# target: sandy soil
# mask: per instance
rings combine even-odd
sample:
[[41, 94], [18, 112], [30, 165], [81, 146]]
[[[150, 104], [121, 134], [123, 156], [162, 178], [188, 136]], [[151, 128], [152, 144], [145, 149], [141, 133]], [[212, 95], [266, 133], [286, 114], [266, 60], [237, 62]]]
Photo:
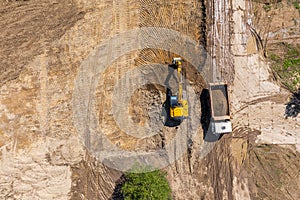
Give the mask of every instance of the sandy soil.
[[[174, 199], [260, 199], [264, 198], [299, 199], [299, 118], [291, 119], [283, 119], [284, 105], [290, 94], [274, 82], [268, 67], [262, 56], [257, 43], [247, 24], [253, 13], [249, 1], [233, 0], [232, 2], [184, 0], [152, 1], [107, 0], [94, 2], [83, 0], [58, 2], [50, 1], [33, 1], [1, 1], [0, 62], [0, 137], [0, 199], [108, 199], [112, 197], [122, 173], [105, 165], [90, 151], [93, 144], [97, 144], [105, 152], [111, 144], [123, 150], [148, 151], [149, 159], [153, 159], [151, 151], [170, 146], [168, 152], [175, 161], [164, 168], [167, 172]], [[159, 133], [145, 138], [137, 138], [126, 133], [113, 118], [114, 88], [126, 73], [144, 64], [159, 63], [166, 68], [176, 53], [153, 48], [132, 51], [118, 58], [101, 73], [86, 72], [83, 77], [78, 75], [94, 63], [85, 62], [99, 47], [104, 41], [132, 28], [141, 28], [149, 26], [155, 26], [173, 29], [191, 38], [199, 44], [204, 46], [211, 55], [210, 63], [215, 65], [212, 76], [204, 77], [188, 61], [185, 66], [189, 85], [186, 90], [190, 99], [197, 99], [191, 110], [196, 117], [186, 121], [178, 127], [165, 127], [158, 123], [161, 103], [165, 100], [165, 88], [157, 85], [147, 85], [135, 91], [129, 100], [128, 117], [136, 125], [155, 130]], [[200, 96], [203, 88], [207, 88], [205, 80], [227, 81], [230, 85], [231, 109], [234, 130], [232, 134], [225, 135], [216, 142], [203, 141], [203, 132], [200, 122], [201, 109]], [[77, 106], [91, 109], [83, 112], [93, 113], [88, 121], [76, 122], [82, 114]], [[74, 96], [79, 89], [88, 90], [85, 96]], [[108, 57], [122, 51], [122, 46], [127, 46], [122, 43], [112, 53]], [[134, 86], [138, 79], [128, 79], [127, 84]], [[95, 85], [84, 81], [86, 76], [91, 79]], [[133, 71], [132, 75], [139, 75], [145, 71]], [[130, 162], [130, 153], [122, 154]], [[178, 143], [171, 143], [172, 139], [178, 137]], [[174, 49], [178, 50], [179, 45], [174, 41]], [[128, 90], [123, 90], [121, 94], [127, 95]], [[116, 157], [121, 155], [106, 151]], [[99, 65], [106, 61], [98, 59]], [[82, 101], [75, 105], [78, 99]], [[192, 130], [192, 134], [186, 130]]]

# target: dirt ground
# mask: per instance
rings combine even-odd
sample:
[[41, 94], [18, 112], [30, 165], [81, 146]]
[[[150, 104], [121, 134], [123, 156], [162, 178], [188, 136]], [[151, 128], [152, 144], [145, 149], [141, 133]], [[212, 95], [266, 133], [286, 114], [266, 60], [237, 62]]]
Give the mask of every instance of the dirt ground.
[[[96, 155], [91, 152], [90, 145], [97, 144], [104, 150], [108, 149], [107, 141], [125, 152], [123, 157], [130, 156], [127, 151], [144, 151], [148, 153], [171, 146], [168, 153], [174, 156], [175, 161], [164, 167], [172, 190], [173, 199], [299, 199], [300, 195], [298, 190], [300, 181], [299, 172], [299, 118], [284, 119], [284, 104], [288, 100], [289, 92], [279, 86], [272, 78], [269, 67], [250, 28], [255, 28], [262, 37], [268, 34], [274, 36], [267, 41], [298, 41], [299, 33], [294, 25], [288, 37], [284, 38], [278, 32], [291, 26], [289, 21], [281, 26], [273, 20], [268, 29], [260, 22], [267, 17], [263, 6], [252, 7], [250, 1], [236, 0], [222, 2], [218, 1], [175, 0], [155, 1], [104, 0], [95, 2], [83, 0], [71, 0], [60, 2], [53, 0], [6, 1], [2, 0], [0, 6], [0, 147], [0, 199], [122, 199], [117, 193], [122, 172], [103, 164]], [[183, 56], [161, 49], [150, 48], [134, 50], [119, 57], [101, 73], [83, 73], [82, 78], [78, 75], [92, 64], [85, 61], [99, 48], [99, 44], [107, 39], [134, 28], [154, 26], [175, 30], [193, 39], [199, 45], [203, 46], [212, 58], [209, 62], [215, 66], [213, 77], [205, 77], [189, 62], [184, 63], [188, 86], [186, 90], [194, 118], [185, 120], [180, 126], [171, 127], [163, 126], [161, 105], [166, 101], [166, 88], [159, 84], [147, 84], [135, 91], [128, 102], [127, 117], [136, 127], [140, 126], [146, 129], [147, 137], [140, 138], [127, 134], [126, 130], [114, 118], [114, 107], [116, 102], [122, 104], [122, 99], [114, 99], [115, 87], [129, 71], [133, 77], [144, 72], [137, 70], [140, 66], [157, 62], [167, 69], [173, 57]], [[200, 123], [201, 107], [200, 97], [203, 89], [207, 87], [207, 81], [225, 81], [229, 83], [230, 106], [232, 115], [233, 133], [222, 136], [217, 142], [208, 142], [204, 140], [204, 134]], [[76, 124], [75, 112], [81, 117], [77, 110], [76, 99], [83, 99], [80, 103], [96, 113], [89, 120]], [[271, 8], [272, 17], [283, 16], [297, 19], [297, 13], [284, 1], [284, 6], [280, 11]], [[73, 95], [78, 91], [77, 85], [84, 82], [87, 76], [97, 83], [94, 87], [89, 82], [85, 89], [91, 91], [88, 95], [79, 98]], [[133, 87], [139, 80], [130, 78], [126, 83]], [[172, 142], [179, 134], [183, 139], [172, 146]], [[118, 91], [125, 96], [129, 89]], [[176, 78], [172, 77], [169, 83], [176, 83]], [[292, 10], [288, 16], [283, 13]], [[249, 17], [254, 23], [249, 25]], [[95, 138], [82, 138], [88, 135]], [[177, 86], [173, 86], [173, 91], [177, 90]]]
[[0, 71], [1, 75], [0, 84], [2, 85], [6, 82], [17, 78], [26, 65], [33, 60], [34, 57], [43, 53], [46, 49], [50, 47], [52, 42], [59, 38], [79, 20], [83, 18], [85, 13], [77, 9], [77, 8], [72, 1], [66, 1], [63, 3], [58, 3], [55, 1], [15, 1], [11, 2], [5, 1], [0, 1], [1, 25], [1, 45], [0, 54], [1, 66], [7, 66], [5, 67], [1, 67]]

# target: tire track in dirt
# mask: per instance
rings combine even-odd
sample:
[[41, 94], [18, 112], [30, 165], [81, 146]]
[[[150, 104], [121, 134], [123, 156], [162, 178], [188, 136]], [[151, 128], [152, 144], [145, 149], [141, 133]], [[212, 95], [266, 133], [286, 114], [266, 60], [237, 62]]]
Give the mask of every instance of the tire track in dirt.
[[212, 65], [214, 68], [214, 76], [212, 81], [224, 81], [230, 84], [233, 83], [234, 77], [234, 65], [233, 60], [231, 35], [233, 27], [231, 23], [232, 21], [232, 8], [231, 1], [222, 0], [220, 1], [211, 1], [206, 4], [208, 8], [207, 11], [207, 22], [208, 26], [207, 31], [208, 31], [207, 36], [207, 44], [208, 50], [212, 58]]
[[68, 0], [61, 3], [50, 3], [46, 0], [40, 1], [27, 1], [1, 2], [0, 5], [0, 62], [0, 85], [2, 85], [6, 82], [17, 78], [25, 66], [37, 55], [41, 54], [48, 48], [50, 43], [58, 39], [79, 20], [83, 18], [84, 13], [79, 11], [72, 0]]

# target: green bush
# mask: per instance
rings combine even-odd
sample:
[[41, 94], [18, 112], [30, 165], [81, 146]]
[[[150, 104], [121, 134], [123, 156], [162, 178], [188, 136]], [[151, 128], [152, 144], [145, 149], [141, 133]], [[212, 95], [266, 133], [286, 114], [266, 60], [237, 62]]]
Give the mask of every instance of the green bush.
[[168, 182], [166, 178], [166, 173], [158, 170], [154, 170], [156, 171], [141, 173], [126, 173], [125, 176], [125, 182], [122, 187], [121, 191], [125, 200], [170, 200], [171, 198], [171, 190]]
[[293, 2], [294, 7], [298, 10], [300, 10], [300, 7], [299, 2], [295, 1], [296, 2]]

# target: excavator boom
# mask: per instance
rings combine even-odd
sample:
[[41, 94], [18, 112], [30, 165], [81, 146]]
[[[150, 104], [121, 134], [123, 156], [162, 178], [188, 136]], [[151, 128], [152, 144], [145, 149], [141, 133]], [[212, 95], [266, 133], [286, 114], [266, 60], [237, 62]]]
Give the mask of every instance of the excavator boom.
[[184, 99], [183, 96], [183, 82], [182, 63], [182, 59], [180, 58], [174, 58], [172, 63], [176, 65], [177, 73], [179, 74], [177, 75], [178, 79], [178, 92], [177, 96], [170, 96], [171, 107], [170, 110], [170, 115], [173, 119], [182, 121], [184, 118], [188, 117], [188, 103], [187, 99]]
[[182, 83], [183, 85], [182, 80], [182, 75], [181, 70], [182, 72], [181, 63], [179, 60], [177, 68], [178, 76], [178, 85], [179, 83], [178, 88], [178, 102], [181, 103], [182, 103]]

